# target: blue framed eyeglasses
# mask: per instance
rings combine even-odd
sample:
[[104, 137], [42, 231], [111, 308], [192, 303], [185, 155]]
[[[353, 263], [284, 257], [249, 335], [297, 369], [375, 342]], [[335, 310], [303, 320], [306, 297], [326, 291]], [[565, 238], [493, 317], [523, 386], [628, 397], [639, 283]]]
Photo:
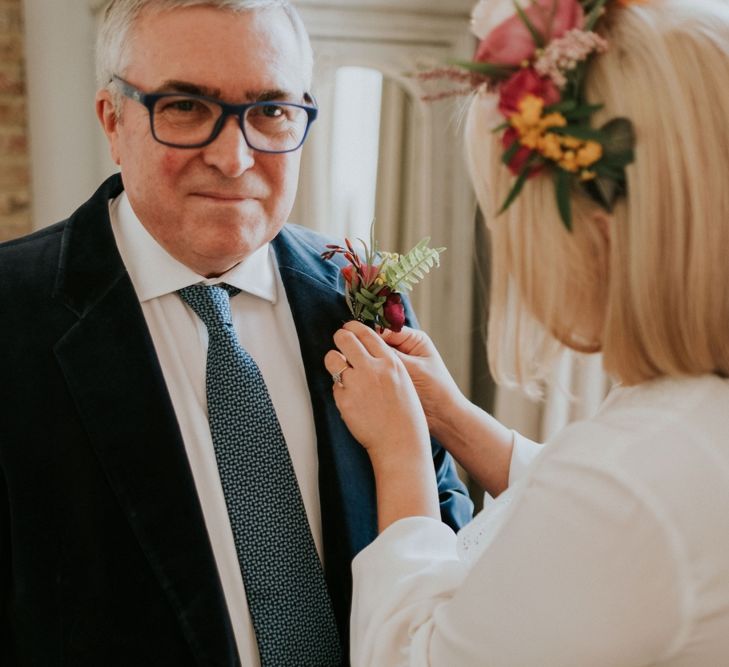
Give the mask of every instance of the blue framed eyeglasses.
[[227, 103], [215, 98], [200, 95], [174, 92], [166, 93], [146, 93], [115, 74], [112, 79], [123, 95], [144, 105], [149, 113], [151, 131], [155, 140], [164, 145], [177, 148], [198, 148], [208, 145], [216, 139], [229, 116], [236, 117], [247, 145], [253, 150], [268, 153], [285, 153], [295, 151], [301, 147], [305, 140], [312, 122], [316, 119], [318, 111], [316, 107], [287, 102], [271, 101], [261, 101], [239, 105]]

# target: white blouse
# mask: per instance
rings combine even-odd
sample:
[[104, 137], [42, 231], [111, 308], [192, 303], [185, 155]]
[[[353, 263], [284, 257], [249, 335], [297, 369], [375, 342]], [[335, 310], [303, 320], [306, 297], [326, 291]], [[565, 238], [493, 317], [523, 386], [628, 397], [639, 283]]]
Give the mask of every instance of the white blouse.
[[[729, 380], [706, 376], [697, 378], [663, 379], [630, 388], [615, 388], [595, 418], [571, 425], [534, 455], [534, 446], [516, 437], [509, 488], [457, 535], [437, 520], [407, 517], [393, 524], [355, 558], [352, 627], [352, 666], [471, 667], [621, 667], [657, 665], [675, 667], [717, 667], [729, 665]], [[531, 455], [532, 465], [521, 465]]]

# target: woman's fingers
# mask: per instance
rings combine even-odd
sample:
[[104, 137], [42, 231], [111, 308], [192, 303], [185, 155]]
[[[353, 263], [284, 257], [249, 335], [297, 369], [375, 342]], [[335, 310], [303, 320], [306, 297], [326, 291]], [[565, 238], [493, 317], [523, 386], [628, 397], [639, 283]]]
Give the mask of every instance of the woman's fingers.
[[330, 350], [325, 356], [324, 362], [326, 368], [330, 375], [334, 376], [337, 374], [343, 375], [344, 370], [351, 368], [346, 358], [339, 352], [335, 350]]
[[431, 352], [430, 340], [425, 332], [407, 327], [403, 327], [400, 332], [393, 332], [389, 330], [385, 330], [380, 334], [383, 340], [392, 348], [405, 355], [418, 356], [428, 356]]
[[362, 344], [354, 333], [343, 328], [335, 332], [333, 338], [334, 344], [338, 350], [352, 367], [358, 367], [366, 364], [371, 357], [368, 351]]
[[349, 321], [343, 327], [344, 331], [349, 332], [355, 336], [361, 345], [371, 356], [376, 358], [389, 357], [392, 353], [388, 346], [379, 335], [378, 335], [369, 327], [358, 321]]

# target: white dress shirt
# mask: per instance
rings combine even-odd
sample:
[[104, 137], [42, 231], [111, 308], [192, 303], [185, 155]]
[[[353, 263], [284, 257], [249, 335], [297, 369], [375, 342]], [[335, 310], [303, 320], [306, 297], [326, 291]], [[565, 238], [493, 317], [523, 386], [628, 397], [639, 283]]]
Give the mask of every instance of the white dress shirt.
[[541, 448], [516, 436], [509, 488], [457, 535], [439, 521], [409, 517], [393, 524], [355, 558], [352, 628], [352, 666], [471, 667], [716, 667], [729, 665], [729, 380], [705, 376], [680, 379], [661, 379], [635, 387], [615, 387], [595, 418], [570, 426]]
[[268, 244], [218, 278], [207, 280], [173, 258], [159, 245], [138, 220], [125, 194], [109, 203], [112, 227], [119, 250], [141, 304], [181, 431], [218, 569], [242, 664], [248, 667], [261, 665], [208, 425], [205, 377], [208, 334], [204, 324], [176, 293], [178, 289], [197, 283], [210, 284], [227, 283], [243, 291], [231, 299], [232, 320], [241, 344], [258, 364], [267, 386], [288, 446], [316, 547], [322, 558], [322, 537], [318, 482], [318, 461], [315, 429], [305, 373], [295, 326], [273, 253]]

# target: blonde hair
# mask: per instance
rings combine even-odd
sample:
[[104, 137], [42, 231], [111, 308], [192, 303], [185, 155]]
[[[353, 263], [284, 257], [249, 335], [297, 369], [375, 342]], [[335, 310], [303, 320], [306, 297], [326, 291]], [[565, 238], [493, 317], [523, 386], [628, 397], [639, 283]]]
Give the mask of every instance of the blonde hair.
[[725, 0], [652, 0], [648, 3], [613, 9], [602, 23], [611, 48], [593, 61], [587, 79], [587, 99], [604, 105], [594, 124], [622, 115], [632, 120], [637, 134], [636, 160], [627, 170], [628, 194], [610, 215], [600, 215], [595, 204], [580, 192], [573, 192], [573, 234], [564, 229], [557, 210], [552, 179], [544, 173], [530, 179], [513, 205], [501, 216], [496, 214], [515, 179], [499, 160], [504, 149], [491, 129], [500, 122], [492, 94], [478, 95], [470, 106], [466, 129], [468, 160], [477, 194], [492, 234], [493, 258], [491, 307], [488, 338], [489, 359], [495, 378], [531, 389], [548, 374], [553, 357], [563, 345], [582, 352], [603, 351], [605, 369], [625, 384], [635, 384], [657, 377], [713, 373], [729, 376], [729, 170], [729, 7]]

